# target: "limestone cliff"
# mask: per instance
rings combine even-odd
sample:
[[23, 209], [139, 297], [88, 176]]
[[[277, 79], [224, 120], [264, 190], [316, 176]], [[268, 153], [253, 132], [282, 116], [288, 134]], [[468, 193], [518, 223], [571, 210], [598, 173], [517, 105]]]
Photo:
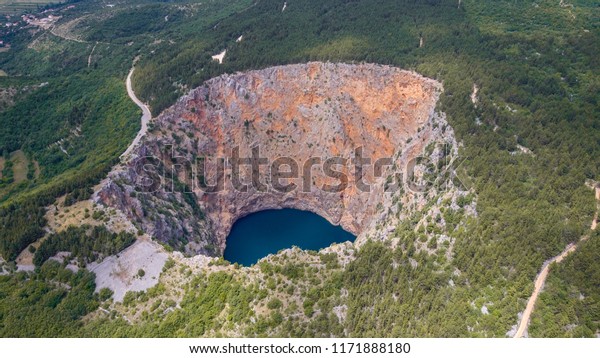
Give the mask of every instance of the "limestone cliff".
[[[427, 145], [446, 136], [446, 125], [434, 112], [441, 87], [439, 83], [414, 73], [387, 66], [367, 64], [308, 63], [275, 67], [218, 77], [193, 90], [154, 120], [152, 129], [125, 163], [111, 173], [96, 197], [100, 203], [120, 209], [134, 222], [157, 239], [190, 252], [217, 254], [225, 247], [225, 239], [232, 225], [238, 218], [260, 210], [285, 207], [312, 211], [356, 234], [366, 230], [382, 207], [390, 207], [389, 198], [384, 192], [413, 158], [421, 154]], [[239, 150], [239, 158], [252, 158], [253, 147], [266, 162], [254, 163], [259, 170], [253, 184], [246, 190], [235, 188], [232, 181], [236, 176], [232, 153]], [[273, 178], [270, 165], [279, 157], [280, 171], [291, 169], [293, 161], [304, 178]], [[239, 167], [242, 183], [252, 183], [251, 161]], [[380, 158], [391, 158], [380, 174], [374, 172], [373, 164]], [[372, 165], [360, 165], [360, 172], [354, 162], [357, 149]], [[223, 190], [208, 193], [206, 186], [219, 181], [224, 183]], [[324, 172], [324, 163], [331, 158], [338, 158], [332, 172]], [[277, 185], [296, 184], [295, 190], [275, 190]], [[325, 185], [335, 186], [346, 183], [344, 190], [325, 190]], [[224, 157], [222, 175], [218, 175], [219, 159]], [[369, 191], [358, 184], [357, 179], [369, 185]]]

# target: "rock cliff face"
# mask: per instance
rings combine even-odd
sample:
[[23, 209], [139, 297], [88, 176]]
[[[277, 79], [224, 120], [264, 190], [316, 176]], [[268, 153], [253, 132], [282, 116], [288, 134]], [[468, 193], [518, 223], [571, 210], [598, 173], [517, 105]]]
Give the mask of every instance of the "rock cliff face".
[[[153, 128], [126, 162], [111, 173], [96, 197], [100, 203], [120, 209], [136, 224], [159, 240], [194, 253], [218, 254], [224, 249], [226, 236], [237, 219], [253, 212], [275, 208], [293, 208], [312, 211], [358, 235], [369, 225], [377, 212], [391, 205], [383, 191], [392, 190], [398, 174], [429, 144], [443, 139], [446, 126], [433, 112], [442, 87], [439, 83], [410, 72], [387, 66], [364, 64], [360, 65], [317, 63], [275, 67], [214, 78], [189, 93], [154, 120]], [[209, 193], [208, 185], [221, 182], [222, 189]], [[274, 174], [275, 170], [286, 172], [297, 168], [298, 175]], [[378, 160], [383, 164], [379, 172], [374, 166]], [[239, 155], [241, 166], [236, 164], [236, 151]], [[241, 184], [236, 186], [235, 177], [241, 177]], [[364, 160], [357, 162], [357, 152]]]

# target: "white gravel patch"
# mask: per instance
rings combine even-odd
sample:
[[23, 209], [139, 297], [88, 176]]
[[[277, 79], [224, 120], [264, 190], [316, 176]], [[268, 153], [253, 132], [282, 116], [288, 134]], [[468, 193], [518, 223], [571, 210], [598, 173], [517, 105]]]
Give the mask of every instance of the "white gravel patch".
[[31, 272], [35, 270], [35, 265], [31, 264], [18, 264], [17, 267], [17, 272], [21, 272], [22, 271], [27, 272]]
[[471, 96], [470, 97], [471, 101], [476, 108], [477, 106], [477, 105], [479, 101], [478, 92], [479, 92], [479, 88], [477, 84], [475, 83], [473, 83], [473, 87]]
[[66, 258], [68, 258], [71, 254], [71, 252], [65, 251], [60, 251], [53, 256], [48, 259], [56, 261], [62, 264]]
[[[121, 302], [126, 293], [130, 291], [144, 291], [156, 285], [168, 255], [160, 245], [148, 239], [140, 239], [119, 254], [108, 257], [100, 263], [93, 263], [88, 265], [88, 269], [96, 274], [96, 292], [105, 287], [111, 289], [114, 293], [113, 298], [115, 302]], [[145, 273], [142, 278], [137, 274], [141, 268]]]
[[209, 263], [215, 259], [209, 256], [202, 255], [198, 255], [190, 257], [186, 257], [180, 252], [177, 251], [172, 254], [173, 259], [184, 264], [190, 268], [194, 271], [197, 272], [204, 269], [204, 268], [208, 267]]
[[340, 324], [341, 324], [345, 321], [347, 313], [347, 305], [342, 305], [333, 307], [333, 311], [336, 316], [337, 317]]
[[227, 50], [225, 49], [220, 53], [212, 56], [212, 59], [218, 61], [220, 65], [221, 64], [223, 63], [223, 60], [226, 54]]

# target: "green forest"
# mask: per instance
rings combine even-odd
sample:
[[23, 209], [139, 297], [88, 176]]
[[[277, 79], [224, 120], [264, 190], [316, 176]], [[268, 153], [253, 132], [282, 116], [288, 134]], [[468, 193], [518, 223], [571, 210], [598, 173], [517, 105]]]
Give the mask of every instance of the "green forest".
[[102, 226], [91, 227], [87, 224], [79, 227], [70, 227], [66, 230], [56, 234], [49, 235], [40, 245], [36, 250], [33, 261], [36, 266], [40, 266], [50, 258], [60, 252], [70, 252], [70, 256], [76, 259], [82, 266], [120, 252], [132, 244], [135, 240], [135, 235], [124, 232], [117, 234], [112, 233]]
[[531, 337], [597, 337], [600, 321], [600, 263], [597, 256], [600, 251], [600, 232], [595, 232], [580, 248], [576, 253], [568, 257], [561, 263], [551, 267], [551, 274], [541, 295], [533, 317], [529, 331]]
[[71, 337], [77, 335], [82, 326], [81, 317], [98, 308], [98, 295], [94, 293], [95, 286], [93, 274], [82, 269], [76, 273], [64, 268], [57, 262], [51, 260], [34, 273], [18, 273], [11, 275], [0, 275], [0, 336], [5, 337]]
[[[403, 242], [402, 248], [391, 249], [384, 241], [365, 244], [350, 265], [323, 273], [317, 290], [302, 292], [306, 305], [300, 308], [309, 321], [283, 322], [286, 314], [274, 301], [271, 316], [252, 323], [246, 298], [270, 294], [246, 285], [233, 276], [221, 273], [195, 278], [187, 289], [180, 309], [165, 316], [149, 314], [142, 324], [131, 326], [121, 319], [104, 318], [84, 323], [79, 318], [95, 309], [100, 299], [93, 294], [93, 280], [85, 270], [70, 275], [50, 261], [41, 265], [68, 238], [56, 237], [41, 256], [35, 273], [0, 276], [0, 300], [14, 300], [24, 316], [38, 323], [26, 327], [14, 312], [0, 312], [0, 336], [180, 336], [208, 334], [223, 307], [234, 307], [230, 320], [245, 322], [247, 335], [312, 336], [345, 335], [352, 336], [504, 337], [518, 319], [533, 288], [533, 280], [544, 262], [587, 233], [596, 206], [592, 191], [585, 184], [586, 180], [600, 181], [600, 23], [597, 2], [590, 0], [571, 1], [574, 7], [562, 8], [556, 0], [516, 1], [436, 0], [296, 0], [282, 13], [282, 2], [274, 0], [178, 1], [135, 0], [110, 10], [93, 0], [83, 0], [60, 20], [62, 24], [92, 12], [69, 28], [79, 41], [72, 41], [45, 31], [14, 31], [2, 35], [12, 46], [10, 51], [0, 52], [0, 68], [10, 76], [0, 78], [0, 87], [37, 87], [16, 97], [16, 103], [0, 111], [0, 151], [5, 159], [18, 149], [40, 165], [40, 176], [0, 185], [0, 255], [8, 262], [44, 235], [44, 208], [61, 195], [79, 197], [104, 177], [138, 130], [140, 112], [125, 94], [124, 79], [135, 58], [139, 56], [133, 87], [156, 115], [205, 80], [224, 73], [309, 61], [388, 63], [441, 81], [445, 87], [437, 109], [444, 112], [462, 146], [459, 152], [477, 197], [476, 218], [459, 218], [461, 229], [448, 229], [456, 239], [451, 260], [414, 251], [416, 219], [400, 225], [391, 236]], [[594, 336], [598, 330], [598, 234], [594, 234], [572, 257], [553, 268], [530, 327], [530, 336]], [[347, 304], [348, 310], [344, 328], [331, 313], [334, 302]], [[222, 66], [210, 58], [224, 49], [228, 51]], [[477, 106], [469, 99], [475, 83], [480, 88]], [[515, 155], [521, 146], [529, 149], [533, 155]], [[295, 280], [311, 283], [309, 273]], [[69, 291], [54, 282], [71, 282]], [[349, 292], [347, 297], [338, 297], [342, 287]], [[419, 264], [414, 268], [406, 263], [411, 259]]]

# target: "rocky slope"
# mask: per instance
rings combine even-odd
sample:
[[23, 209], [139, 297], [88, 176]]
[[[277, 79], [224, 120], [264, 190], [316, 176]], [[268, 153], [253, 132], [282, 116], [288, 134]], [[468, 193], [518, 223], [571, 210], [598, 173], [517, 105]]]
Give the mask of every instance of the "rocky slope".
[[[413, 195], [405, 192], [406, 185], [393, 187], [400, 173], [407, 173], [406, 167], [432, 143], [453, 139], [451, 129], [434, 110], [441, 88], [439, 83], [414, 73], [387, 66], [364, 64], [309, 63], [275, 67], [214, 78], [189, 93], [153, 121], [151, 131], [133, 151], [127, 161], [112, 172], [94, 199], [100, 203], [120, 209], [137, 225], [156, 239], [191, 253], [218, 254], [224, 249], [226, 237], [232, 225], [238, 218], [260, 210], [285, 207], [312, 211], [358, 235], [373, 223], [377, 215], [391, 210], [392, 197]], [[236, 176], [234, 152], [239, 151], [239, 158], [251, 158], [253, 149], [267, 160], [250, 161], [238, 168], [241, 184], [250, 184], [245, 191], [233, 182]], [[298, 165], [298, 178], [274, 177], [270, 169], [273, 162], [284, 172]], [[356, 165], [356, 150], [362, 151], [362, 157], [371, 159], [371, 165], [363, 164], [359, 174]], [[377, 174], [373, 163], [382, 158], [392, 158]], [[223, 182], [222, 190], [209, 192], [208, 185]], [[327, 173], [324, 163], [332, 164], [332, 158], [338, 158]], [[296, 184], [294, 189], [280, 190], [286, 184]], [[358, 179], [369, 186], [368, 190], [359, 184]], [[223, 163], [224, 170], [219, 174], [219, 163]]]

